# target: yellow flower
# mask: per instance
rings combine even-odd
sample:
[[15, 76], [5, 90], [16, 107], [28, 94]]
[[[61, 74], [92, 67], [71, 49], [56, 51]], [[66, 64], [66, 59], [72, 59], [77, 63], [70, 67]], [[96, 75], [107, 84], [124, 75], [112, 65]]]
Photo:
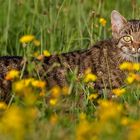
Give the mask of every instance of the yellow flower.
[[97, 98], [98, 96], [98, 94], [92, 93], [94, 94], [90, 94], [87, 99], [89, 100], [93, 100]]
[[112, 91], [115, 95], [120, 96], [126, 92], [126, 91], [123, 87], [122, 89], [116, 88], [118, 89], [113, 89]]
[[17, 107], [16, 106], [12, 106], [11, 108], [6, 111], [2, 119], [1, 120], [0, 125], [3, 125], [2, 131], [5, 133], [9, 133], [8, 134], [12, 131], [13, 133], [13, 131], [17, 132], [22, 130], [23, 128], [24, 119], [22, 115], [23, 115], [21, 110]]
[[41, 61], [42, 60], [44, 59], [44, 55], [40, 55], [36, 57], [38, 58], [37, 59]]
[[132, 84], [134, 82], [135, 78], [133, 76], [129, 76], [126, 78], [126, 82], [129, 84]]
[[22, 80], [25, 86], [30, 86], [28, 85], [32, 84], [33, 80], [34, 81], [36, 80], [33, 78], [26, 78], [28, 79], [24, 79]]
[[100, 18], [99, 21], [99, 23], [103, 26], [105, 26], [107, 22], [104, 18]]
[[13, 85], [15, 92], [22, 92], [22, 90], [23, 90], [33, 82], [31, 81], [35, 81], [34, 80], [33, 78], [29, 78], [27, 79], [23, 79], [15, 82]]
[[135, 71], [139, 71], [140, 69], [140, 64], [138, 63], [124, 62], [121, 64], [120, 65], [120, 69], [122, 70]]
[[[121, 115], [122, 109], [123, 109], [121, 104], [118, 104], [112, 101], [105, 100], [101, 100], [97, 102], [99, 102], [99, 109], [97, 111], [97, 115], [100, 117], [101, 121], [106, 121], [112, 118], [116, 118], [117, 116]], [[108, 110], [110, 111], [107, 111]], [[104, 115], [101, 115], [102, 114]]]
[[124, 63], [120, 64], [119, 68], [122, 70], [132, 70], [133, 66], [132, 67], [132, 63], [128, 62], [122, 62]]
[[129, 73], [128, 77], [126, 78], [126, 82], [129, 84], [131, 84], [135, 81], [140, 81], [140, 75], [138, 74], [133, 73]]
[[13, 87], [15, 92], [19, 92], [23, 90], [25, 87], [25, 82], [24, 84], [23, 80], [19, 81], [18, 81], [13, 84]]
[[9, 71], [6, 75], [5, 79], [8, 80], [13, 80], [14, 78], [18, 78], [19, 76], [19, 71], [15, 70], [10, 70], [12, 71]]
[[135, 74], [135, 79], [136, 81], [140, 81], [140, 75], [139, 74]]
[[40, 46], [40, 41], [35, 39], [36, 40], [33, 40], [34, 45], [36, 46]]
[[55, 106], [57, 103], [57, 99], [52, 99], [54, 98], [50, 99], [49, 103], [51, 104], [49, 105]]
[[95, 75], [91, 73], [90, 73], [86, 75], [85, 74], [84, 82], [89, 82], [94, 81], [92, 82], [96, 81], [97, 78], [96, 75]]
[[58, 98], [60, 96], [61, 90], [59, 86], [54, 86], [51, 90], [51, 94], [53, 98]]
[[90, 68], [89, 68], [85, 70], [84, 74], [85, 74], [84, 78], [84, 82], [89, 82], [96, 81], [97, 77], [97, 76], [92, 73], [92, 69]]
[[37, 118], [37, 113], [38, 113], [36, 108], [31, 107], [27, 108], [28, 107], [24, 108], [19, 106], [13, 105], [12, 105], [4, 112], [3, 113], [0, 117], [0, 134], [4, 139], [11, 138], [15, 140], [22, 140], [26, 137], [27, 131], [28, 133], [31, 129], [32, 124], [31, 126], [32, 122], [33, 123], [35, 118]]
[[34, 87], [43, 88], [44, 88], [46, 84], [44, 81], [38, 80], [34, 80], [33, 82], [32, 80], [32, 84]]
[[35, 36], [33, 35], [25, 35], [21, 37], [20, 40], [21, 43], [27, 43], [32, 42], [35, 38]]
[[96, 140], [98, 139], [94, 139], [94, 133], [96, 132], [93, 132], [93, 124], [87, 121], [87, 120], [84, 120], [80, 121], [81, 122], [77, 125], [76, 130], [76, 140]]
[[51, 55], [49, 51], [48, 50], [44, 50], [43, 53], [44, 56], [49, 57]]
[[4, 102], [0, 102], [0, 110], [4, 110], [8, 107], [7, 106]]
[[133, 63], [133, 70], [139, 71], [140, 69], [140, 64], [138, 63]]

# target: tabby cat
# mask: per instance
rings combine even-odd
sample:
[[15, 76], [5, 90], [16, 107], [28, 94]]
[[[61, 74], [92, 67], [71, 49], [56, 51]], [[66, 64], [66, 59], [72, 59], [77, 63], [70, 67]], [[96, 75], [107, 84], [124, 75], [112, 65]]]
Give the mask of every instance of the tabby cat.
[[[101, 89], [105, 88], [110, 89], [114, 88], [119, 87], [124, 84], [123, 82], [125, 77], [125, 73], [119, 69], [119, 65], [124, 61], [129, 61], [138, 62], [140, 57], [140, 20], [126, 20], [121, 14], [114, 10], [113, 10], [111, 14], [112, 34], [112, 38], [107, 40], [101, 41], [94, 45], [89, 49], [81, 51], [77, 51], [66, 53], [59, 55], [52, 55], [49, 57], [45, 57], [41, 66], [38, 71], [39, 71], [40, 76], [44, 78], [50, 87], [56, 85], [63, 86], [67, 84], [66, 73], [72, 70], [77, 69], [77, 74], [80, 75], [88, 68], [91, 68], [93, 73], [97, 75], [98, 78], [94, 85], [96, 89]], [[21, 70], [23, 66], [23, 58], [16, 56], [5, 56], [0, 58], [0, 92], [1, 100], [8, 100], [9, 95], [11, 88], [11, 82], [4, 79], [7, 72], [12, 69], [16, 69]]]

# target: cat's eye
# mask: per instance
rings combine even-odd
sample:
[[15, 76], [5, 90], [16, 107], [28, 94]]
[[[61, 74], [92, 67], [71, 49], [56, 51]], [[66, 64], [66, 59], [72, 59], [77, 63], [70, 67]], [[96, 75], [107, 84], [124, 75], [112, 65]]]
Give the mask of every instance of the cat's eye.
[[123, 39], [123, 41], [127, 42], [131, 42], [133, 40], [132, 36], [124, 36]]

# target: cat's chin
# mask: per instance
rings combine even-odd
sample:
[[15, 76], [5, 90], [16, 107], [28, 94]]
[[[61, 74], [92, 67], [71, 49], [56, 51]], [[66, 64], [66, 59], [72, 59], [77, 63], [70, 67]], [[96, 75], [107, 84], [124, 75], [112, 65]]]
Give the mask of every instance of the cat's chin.
[[127, 61], [136, 62], [140, 62], [140, 55], [138, 54], [132, 54], [134, 55], [122, 52], [120, 53], [122, 54], [120, 54], [123, 59]]

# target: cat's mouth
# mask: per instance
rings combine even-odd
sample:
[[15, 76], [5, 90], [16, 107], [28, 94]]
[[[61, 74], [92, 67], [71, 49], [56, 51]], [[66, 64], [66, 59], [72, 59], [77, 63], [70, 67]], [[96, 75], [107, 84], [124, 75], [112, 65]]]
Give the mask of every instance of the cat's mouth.
[[121, 55], [123, 58], [124, 59], [130, 61], [136, 61], [140, 62], [140, 54], [139, 53], [131, 54], [133, 53], [123, 52], [122, 51]]
[[140, 57], [140, 54], [138, 53], [134, 54], [130, 54], [130, 56], [137, 58]]
[[125, 54], [131, 57], [137, 58], [140, 57], [140, 54], [138, 53], [133, 54], [131, 53], [126, 53], [125, 51]]

